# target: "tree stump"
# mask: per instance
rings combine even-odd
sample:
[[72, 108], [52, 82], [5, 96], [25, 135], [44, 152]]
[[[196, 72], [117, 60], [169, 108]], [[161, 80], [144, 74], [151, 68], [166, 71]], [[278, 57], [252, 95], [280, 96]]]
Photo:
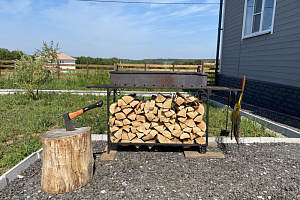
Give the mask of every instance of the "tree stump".
[[94, 163], [91, 142], [91, 127], [80, 127], [75, 129], [72, 131], [67, 131], [64, 129], [58, 129], [46, 132], [41, 137], [43, 148], [43, 162], [41, 184], [41, 188], [46, 192], [54, 194], [70, 192], [75, 190], [89, 183], [93, 176], [93, 167]]

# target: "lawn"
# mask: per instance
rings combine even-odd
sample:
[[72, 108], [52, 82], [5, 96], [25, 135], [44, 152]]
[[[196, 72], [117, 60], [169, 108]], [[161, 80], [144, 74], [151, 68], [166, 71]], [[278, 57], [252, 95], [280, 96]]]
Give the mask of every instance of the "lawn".
[[[0, 101], [2, 106], [0, 108], [1, 113], [0, 118], [1, 122], [0, 133], [0, 175], [16, 164], [27, 156], [36, 151], [42, 147], [39, 136], [47, 131], [60, 128], [64, 128], [64, 122], [62, 116], [63, 113], [75, 111], [103, 99], [104, 104], [103, 107], [91, 110], [72, 120], [73, 123], [78, 126], [91, 126], [93, 134], [101, 133], [106, 133], [106, 97], [102, 97], [90, 95], [82, 95], [47, 93], [42, 93], [37, 101], [33, 101], [28, 94], [18, 94], [0, 95]], [[221, 130], [225, 128], [226, 114], [226, 110], [211, 106], [210, 111], [209, 136], [218, 136]], [[243, 119], [241, 125], [241, 134], [247, 136], [275, 136], [275, 134], [267, 132], [266, 128], [248, 119]]]

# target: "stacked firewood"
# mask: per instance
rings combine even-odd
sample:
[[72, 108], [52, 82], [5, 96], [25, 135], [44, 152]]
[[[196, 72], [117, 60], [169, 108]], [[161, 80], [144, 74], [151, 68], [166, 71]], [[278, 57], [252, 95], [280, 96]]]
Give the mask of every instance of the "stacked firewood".
[[164, 96], [159, 93], [157, 96], [152, 95], [151, 99], [144, 101], [144, 98], [138, 100], [135, 95], [124, 96], [116, 102], [111, 105], [109, 110], [112, 115], [109, 117], [110, 130], [113, 134], [110, 138], [112, 142], [133, 143], [158, 143], [195, 144], [205, 144], [205, 140], [203, 139], [206, 129], [206, 125], [203, 120], [204, 108], [198, 98], [185, 96], [178, 93], [175, 98], [168, 96]]

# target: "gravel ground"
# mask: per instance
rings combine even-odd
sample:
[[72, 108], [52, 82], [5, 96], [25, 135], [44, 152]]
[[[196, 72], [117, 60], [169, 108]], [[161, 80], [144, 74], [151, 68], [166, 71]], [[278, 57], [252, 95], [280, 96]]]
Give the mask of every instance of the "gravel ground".
[[[270, 110], [259, 107], [252, 105], [244, 103], [242, 103], [242, 110], [252, 114], [257, 115], [265, 119], [267, 119], [281, 125], [292, 129], [298, 132], [300, 132], [300, 118], [299, 118]], [[216, 95], [212, 95], [210, 98], [213, 100], [217, 101], [226, 105], [228, 104], [228, 98], [225, 98], [221, 96]]]
[[[282, 143], [241, 145], [239, 147], [235, 144], [226, 144], [224, 150], [226, 157], [225, 159], [206, 159], [202, 158], [192, 159], [186, 159], [180, 149], [170, 149], [166, 148], [156, 149], [149, 151], [137, 151], [127, 148], [118, 150], [115, 161], [109, 162], [99, 162], [99, 158], [107, 143], [101, 141], [93, 142], [93, 147], [95, 158], [95, 172], [92, 181], [84, 187], [70, 193], [55, 195], [46, 193], [40, 189], [41, 172], [42, 162], [39, 160], [25, 171], [22, 176], [9, 184], [4, 190], [0, 191], [0, 199], [104, 199], [206, 199], [300, 199], [300, 151], [299, 144], [286, 144]], [[218, 148], [209, 148], [208, 151], [219, 150]]]

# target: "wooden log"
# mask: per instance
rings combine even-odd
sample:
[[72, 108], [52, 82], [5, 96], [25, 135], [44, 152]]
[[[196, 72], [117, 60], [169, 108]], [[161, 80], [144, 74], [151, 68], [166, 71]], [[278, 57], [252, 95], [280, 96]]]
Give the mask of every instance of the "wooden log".
[[134, 121], [136, 119], [136, 115], [135, 112], [132, 112], [128, 114], [127, 117], [129, 119], [132, 121]]
[[205, 111], [204, 112], [204, 108], [202, 104], [199, 104], [199, 106], [197, 112], [202, 115], [203, 115]]
[[154, 109], [148, 112], [156, 115], [158, 114], [158, 108], [156, 106], [153, 108]]
[[131, 107], [134, 108], [139, 104], [139, 101], [137, 100], [133, 100], [130, 104]]
[[137, 131], [139, 132], [143, 132], [142, 133], [147, 130], [145, 128], [141, 123], [141, 125], [137, 127]]
[[126, 116], [132, 111], [134, 110], [130, 107], [128, 108], [124, 108], [122, 111]]
[[203, 137], [198, 137], [195, 139], [196, 143], [201, 144], [205, 144], [206, 143]]
[[152, 122], [155, 117], [156, 119], [156, 116], [152, 113], [147, 113], [145, 114], [148, 121]]
[[179, 138], [183, 133], [183, 131], [181, 130], [173, 130], [171, 133], [172, 135]]
[[187, 126], [192, 128], [196, 126], [195, 122], [191, 119], [187, 119], [185, 122], [185, 123]]
[[186, 139], [190, 138], [190, 135], [187, 133], [184, 132], [180, 135], [180, 139]]
[[160, 144], [161, 143], [171, 143], [171, 141], [167, 138], [164, 136], [160, 134], [156, 134], [158, 135], [156, 137]]
[[164, 96], [159, 93], [156, 98], [155, 100], [157, 103], [161, 103], [165, 101], [166, 99]]
[[121, 112], [119, 112], [115, 114], [117, 120], [121, 120], [126, 118], [126, 117], [125, 113]]
[[139, 139], [143, 137], [145, 135], [143, 133], [139, 132], [136, 133], [136, 134]]
[[123, 131], [122, 134], [122, 141], [124, 141], [127, 140], [125, 141], [129, 140], [129, 137], [127, 132]]
[[196, 125], [204, 132], [206, 131], [206, 124], [203, 120], [202, 122]]
[[154, 137], [158, 134], [158, 131], [154, 130], [151, 130], [149, 133]]
[[113, 126], [116, 118], [111, 116], [110, 115], [109, 121], [109, 125], [112, 126]]
[[129, 132], [130, 132], [131, 125], [130, 127], [130, 125], [126, 125], [121, 128], [128, 133]]
[[201, 137], [203, 137], [205, 134], [206, 133], [201, 131], [199, 132], [195, 133]]
[[151, 124], [147, 122], [143, 123], [143, 125], [147, 131], [149, 129]]
[[175, 137], [176, 138], [171, 139], [171, 142], [177, 144], [181, 144], [182, 143], [179, 139]]
[[94, 162], [91, 141], [91, 127], [81, 127], [73, 129], [73, 131], [66, 131], [66, 129], [58, 129], [46, 132], [41, 137], [43, 148], [43, 161], [41, 183], [41, 188], [46, 192], [55, 194], [71, 192], [89, 183], [93, 176], [93, 168]]
[[162, 134], [163, 135], [167, 138], [169, 139], [173, 139], [174, 137], [170, 134], [172, 133], [167, 130], [164, 130]]
[[175, 103], [179, 106], [185, 102], [184, 98], [183, 98], [179, 96], [179, 97], [176, 98]]
[[177, 114], [178, 117], [181, 117], [186, 118], [186, 109], [181, 109]]
[[144, 136], [143, 135], [142, 140], [145, 141], [153, 140], [155, 138], [150, 134]]
[[124, 106], [128, 105], [123, 101], [125, 100], [120, 99], [118, 99], [117, 103], [119, 108], [120, 107], [126, 105]]
[[176, 119], [180, 122], [185, 123], [185, 121], [188, 119], [185, 117], [179, 117]]
[[157, 126], [153, 128], [155, 129], [160, 133], [162, 133], [165, 129], [165, 128], [162, 124], [161, 126]]
[[199, 113], [195, 112], [191, 111], [193, 112], [188, 112], [187, 115], [189, 118], [194, 119], [198, 114]]
[[128, 137], [131, 142], [136, 136], [136, 134], [130, 133], [128, 133]]
[[123, 122], [119, 120], [115, 120], [115, 126], [123, 126]]
[[146, 117], [145, 116], [140, 114], [141, 115], [137, 115], [136, 117], [136, 121], [138, 121], [144, 123], [146, 122]]
[[131, 121], [130, 120], [126, 118], [126, 119], [123, 120], [123, 126], [128, 125], [132, 124], [131, 123]]
[[192, 128], [191, 127], [187, 127], [183, 129], [184, 132], [191, 133], [192, 132]]
[[198, 123], [202, 122], [203, 115], [200, 115], [196, 116], [193, 120]]
[[119, 139], [123, 138], [122, 137], [122, 135], [123, 129], [120, 129], [114, 133], [114, 136]]
[[171, 109], [172, 102], [172, 98], [170, 98], [164, 101], [166, 102], [163, 103], [163, 107], [161, 108], [166, 109]]
[[153, 111], [155, 106], [155, 100], [150, 100], [149, 107], [149, 111]]
[[116, 102], [112, 104], [111, 103], [109, 110], [111, 114], [114, 114], [117, 107], [118, 106]]
[[171, 125], [167, 127], [171, 133], [174, 129], [175, 127], [174, 123], [173, 125]]
[[110, 131], [113, 132], [117, 132], [115, 131], [119, 130], [120, 127], [116, 126], [112, 126], [111, 128], [110, 126]]
[[122, 99], [127, 105], [130, 103], [134, 100], [134, 97], [130, 96], [126, 95], [128, 96], [123, 96]]

